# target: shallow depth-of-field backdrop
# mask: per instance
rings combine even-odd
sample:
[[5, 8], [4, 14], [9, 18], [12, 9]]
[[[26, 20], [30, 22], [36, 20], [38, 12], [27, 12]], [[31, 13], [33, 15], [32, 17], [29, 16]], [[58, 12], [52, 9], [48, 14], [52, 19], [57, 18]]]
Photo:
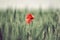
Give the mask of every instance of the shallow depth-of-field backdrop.
[[[25, 10], [15, 9], [9, 9], [3, 10], [5, 9], [0, 9], [0, 35], [2, 35], [2, 39], [5, 40], [60, 40], [60, 9], [55, 9], [49, 8], [51, 9], [42, 10], [41, 8], [37, 10], [36, 9], [32, 10], [24, 9]], [[34, 19], [32, 23], [29, 25], [25, 23], [25, 17], [27, 13], [32, 13], [34, 15]]]

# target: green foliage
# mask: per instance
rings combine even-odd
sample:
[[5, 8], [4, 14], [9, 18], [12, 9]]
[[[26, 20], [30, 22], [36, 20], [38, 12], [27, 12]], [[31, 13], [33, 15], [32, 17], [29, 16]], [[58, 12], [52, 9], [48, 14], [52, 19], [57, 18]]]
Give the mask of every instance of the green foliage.
[[[46, 10], [41, 10], [43, 9], [29, 11], [27, 9], [23, 10], [19, 10], [15, 9], [14, 10], [13, 9], [9, 9], [5, 10], [2, 10], [4, 11], [0, 10], [0, 27], [3, 38], [3, 40], [60, 40], [59, 38], [60, 36], [59, 37], [60, 31], [59, 32], [60, 29], [57, 28], [60, 28], [59, 23], [60, 19], [59, 21], [60, 11], [60, 10], [54, 9], [55, 10], [50, 9]], [[35, 17], [33, 21], [30, 25], [27, 25], [25, 22], [25, 15], [29, 12], [31, 12]]]

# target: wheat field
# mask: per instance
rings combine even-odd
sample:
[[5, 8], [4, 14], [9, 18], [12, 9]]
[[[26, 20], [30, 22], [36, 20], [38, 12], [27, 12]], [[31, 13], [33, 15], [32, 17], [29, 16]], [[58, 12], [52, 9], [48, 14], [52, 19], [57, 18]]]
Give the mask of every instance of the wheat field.
[[[38, 10], [36, 10], [34, 9], [34, 10], [23, 9], [23, 10], [20, 10], [20, 9], [6, 9], [5, 11], [4, 9], [0, 9], [0, 40], [60, 40], [60, 10], [59, 9], [52, 9], [52, 8], [49, 9], [47, 10], [38, 9]], [[26, 16], [26, 14], [28, 14], [29, 12], [33, 14], [35, 18], [34, 19], [33, 22], [30, 25], [28, 25], [25, 23], [25, 16]], [[1, 36], [2, 35], [2, 37]], [[2, 38], [2, 39], [1, 39]]]

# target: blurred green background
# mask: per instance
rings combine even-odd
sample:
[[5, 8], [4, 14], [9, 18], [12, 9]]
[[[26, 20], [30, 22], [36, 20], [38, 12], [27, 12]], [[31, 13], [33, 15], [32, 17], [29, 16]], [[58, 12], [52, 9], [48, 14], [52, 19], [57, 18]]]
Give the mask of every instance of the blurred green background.
[[[21, 9], [13, 9], [9, 8], [5, 10], [4, 9], [0, 9], [0, 27], [1, 31], [3, 38], [2, 36], [3, 40], [60, 40], [60, 9], [54, 9], [50, 8], [45, 10], [41, 9], [43, 8], [37, 9], [28, 10], [27, 8], [25, 9], [19, 10]], [[30, 25], [27, 25], [25, 22], [25, 17], [27, 13], [32, 13], [34, 16], [35, 17], [33, 21]]]

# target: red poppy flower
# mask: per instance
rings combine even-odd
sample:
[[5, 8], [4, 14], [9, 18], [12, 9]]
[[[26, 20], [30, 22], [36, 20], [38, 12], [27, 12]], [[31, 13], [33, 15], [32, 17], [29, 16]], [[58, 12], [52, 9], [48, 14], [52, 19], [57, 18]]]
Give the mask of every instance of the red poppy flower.
[[26, 23], [29, 24], [31, 23], [29, 22], [33, 22], [31, 21], [35, 18], [34, 17], [33, 15], [29, 13], [29, 14], [26, 15]]

